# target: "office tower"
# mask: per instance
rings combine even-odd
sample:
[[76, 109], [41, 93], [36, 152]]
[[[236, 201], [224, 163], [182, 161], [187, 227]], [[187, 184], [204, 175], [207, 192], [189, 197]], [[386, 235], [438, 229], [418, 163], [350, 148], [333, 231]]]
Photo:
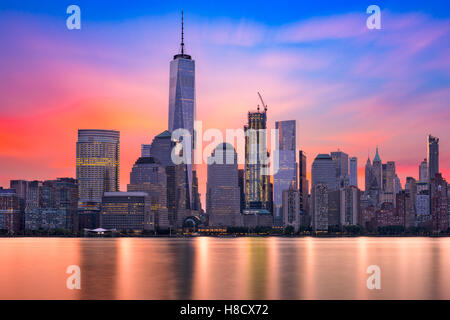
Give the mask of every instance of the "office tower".
[[120, 135], [119, 131], [110, 130], [82, 129], [78, 130], [78, 140], [76, 144], [76, 176], [78, 183], [78, 225], [80, 230], [85, 228], [93, 229], [99, 226], [99, 215], [101, 202], [104, 192], [115, 192], [119, 190], [120, 147]]
[[[424, 226], [426, 223], [431, 221], [430, 208], [430, 197], [428, 188], [424, 189], [422, 189], [416, 194], [416, 198], [415, 205], [417, 218], [416, 219], [418, 226]], [[428, 183], [426, 183], [427, 188], [428, 187]]]
[[395, 174], [394, 183], [394, 194], [396, 194], [402, 190], [401, 182], [400, 179], [397, 174]]
[[245, 209], [245, 170], [243, 169], [239, 169], [238, 172], [238, 179], [240, 191], [240, 214], [241, 212], [242, 214]]
[[10, 189], [14, 189], [17, 195], [24, 201], [26, 202], [28, 181], [24, 180], [10, 180]]
[[349, 160], [348, 158], [348, 154], [345, 153], [339, 150], [336, 152], [331, 152], [331, 156], [334, 162], [335, 162], [336, 170], [336, 177], [337, 181], [336, 183], [338, 188], [344, 187], [348, 185], [349, 181], [348, 172], [348, 164]]
[[340, 189], [340, 206], [341, 204], [340, 213], [340, 225], [344, 226], [353, 225], [357, 225], [359, 217], [360, 211], [360, 192], [358, 188], [354, 186], [351, 186]]
[[396, 196], [396, 208], [397, 214], [401, 219], [406, 230], [407, 229], [414, 226], [416, 222], [415, 211], [415, 201], [412, 194], [406, 190], [401, 190]]
[[120, 135], [119, 131], [109, 130], [96, 130], [92, 129], [82, 130], [78, 130], [78, 140], [76, 144], [76, 173], [79, 189], [79, 207], [83, 208], [85, 203], [100, 203], [104, 192], [113, 192], [118, 191], [119, 187], [120, 143], [119, 145]]
[[370, 159], [371, 158], [368, 158], [365, 167], [365, 192], [368, 193], [372, 186], [374, 182], [374, 178], [372, 165]]
[[341, 224], [340, 220], [341, 212], [341, 190], [339, 189], [337, 190], [333, 190], [328, 192], [328, 226], [332, 231], [336, 231], [340, 230], [340, 226]]
[[303, 217], [303, 215], [307, 215], [309, 214], [308, 195], [308, 183], [306, 175], [306, 155], [304, 151], [300, 150], [299, 153], [299, 162], [298, 171], [299, 175], [298, 182], [299, 188], [300, 204], [300, 213]]
[[141, 147], [141, 157], [150, 157], [151, 153], [150, 151], [151, 147], [151, 144], [142, 144]]
[[382, 182], [381, 187], [382, 185], [380, 196], [380, 203], [388, 202], [392, 203], [395, 207], [396, 202], [395, 201], [395, 196], [397, 192], [398, 187], [396, 184], [395, 162], [390, 161], [385, 164], [382, 164]]
[[406, 191], [413, 195], [413, 199], [417, 192], [417, 184], [418, 182], [412, 177], [407, 177], [406, 180], [405, 187], [405, 191]]
[[350, 165], [349, 164], [350, 169], [350, 173], [349, 182], [350, 186], [353, 186], [358, 187], [358, 176], [357, 169], [358, 171], [357, 162], [357, 157], [351, 157], [349, 161]]
[[328, 231], [328, 196], [329, 192], [328, 188], [326, 184], [318, 183], [320, 184], [313, 184], [312, 191], [312, 212], [313, 210], [312, 219], [312, 224], [313, 230], [318, 231]]
[[209, 216], [209, 226], [221, 227], [238, 226], [240, 218], [240, 191], [238, 177], [238, 170], [237, 153], [231, 144], [225, 143], [220, 143], [214, 150], [208, 159], [207, 174], [206, 211]]
[[298, 189], [297, 176], [296, 149], [296, 120], [291, 120], [289, 121], [276, 121], [275, 126], [278, 131], [278, 145], [275, 152], [278, 152], [278, 158], [279, 170], [274, 174], [273, 193], [274, 219], [275, 225], [281, 226], [283, 217], [282, 211], [283, 197], [283, 190], [289, 190], [292, 186], [294, 189]]
[[282, 197], [282, 218], [283, 218], [282, 222], [283, 226], [287, 227], [288, 226], [292, 226], [296, 232], [298, 230], [300, 223], [300, 198], [299, 191], [295, 187], [293, 182], [288, 190], [283, 190]]
[[37, 184], [37, 191], [39, 195], [39, 206], [29, 206], [25, 208], [24, 217], [24, 227], [28, 230], [37, 230], [41, 229], [46, 230], [62, 229], [72, 231], [78, 231], [78, 224], [77, 213], [78, 203], [78, 188], [77, 181], [72, 178], [59, 178], [56, 180], [47, 180], [41, 183]]
[[[127, 192], [143, 192], [147, 194], [147, 201], [150, 207], [150, 211], [145, 213], [146, 217], [144, 227], [145, 230], [164, 230], [169, 228], [169, 216], [167, 202], [167, 181], [166, 168], [159, 163], [159, 161], [152, 157], [140, 157], [135, 163], [130, 174], [130, 183], [127, 187]], [[148, 219], [146, 215], [150, 215]]]
[[[376, 185], [375, 185], [379, 192], [383, 191], [383, 177], [382, 162], [380, 157], [379, 155], [378, 148], [377, 146], [375, 156], [373, 160], [372, 167], [373, 180], [375, 181]], [[374, 185], [374, 183], [371, 184]]]
[[146, 221], [144, 217], [151, 217], [145, 213], [149, 211], [149, 204], [147, 201], [148, 198], [146, 192], [105, 192], [102, 201], [100, 224], [102, 228], [106, 229], [127, 230], [140, 231], [144, 230], [144, 225], [149, 224], [150, 226], [154, 222], [150, 219]]
[[181, 49], [181, 53], [175, 55], [173, 59], [170, 63], [169, 107], [169, 121], [168, 126], [170, 133], [178, 129], [184, 129], [188, 131], [190, 135], [190, 146], [188, 143], [185, 147], [190, 147], [191, 155], [190, 159], [186, 159], [186, 163], [187, 182], [189, 194], [188, 201], [188, 205], [192, 204], [194, 200], [193, 191], [193, 182], [194, 178], [193, 173], [193, 159], [195, 146], [194, 125], [196, 111], [195, 92], [195, 62], [190, 55], [185, 54], [184, 49], [184, 30], [183, 17], [182, 15]]
[[391, 161], [387, 162], [387, 163], [382, 165], [383, 171], [383, 191], [386, 193], [394, 193], [395, 187], [396, 170], [395, 166], [395, 162]]
[[427, 159], [424, 159], [419, 166], [419, 181], [422, 182], [428, 182], [428, 168]]
[[184, 164], [175, 165], [171, 159], [172, 150], [176, 147], [176, 143], [171, 138], [172, 134], [168, 131], [164, 131], [153, 139], [150, 150], [151, 156], [161, 164], [165, 169], [167, 180], [167, 206], [169, 218], [169, 223], [171, 227], [181, 227], [185, 218], [196, 215], [201, 211], [200, 198], [198, 191], [198, 184], [195, 170], [192, 175], [193, 199], [194, 201], [191, 206], [188, 179], [188, 167]]
[[25, 208], [26, 210], [35, 208], [39, 208], [40, 204], [40, 188], [42, 187], [43, 183], [40, 181], [29, 181], [27, 185], [27, 193], [25, 201]]
[[14, 189], [0, 189], [0, 230], [6, 230], [9, 234], [13, 234], [18, 232], [21, 228], [21, 218], [23, 207], [23, 203]]
[[326, 185], [327, 189], [331, 191], [332, 190], [338, 189], [336, 177], [336, 168], [335, 163], [330, 155], [326, 154], [319, 154], [315, 159], [312, 165], [312, 188], [318, 184], [322, 184]]
[[428, 180], [430, 181], [435, 178], [435, 174], [439, 173], [439, 138], [434, 137], [430, 135], [428, 137], [427, 151], [428, 167]]
[[249, 214], [270, 214], [271, 201], [270, 194], [269, 163], [265, 161], [269, 156], [266, 143], [266, 132], [267, 110], [261, 112], [258, 107], [258, 111], [248, 112], [248, 123], [244, 128], [245, 134], [245, 191], [246, 201], [245, 205], [246, 209], [244, 213]]
[[448, 186], [446, 181], [440, 173], [436, 173], [430, 181], [430, 197], [431, 205], [432, 227], [432, 231], [435, 232], [447, 231], [449, 226], [448, 211], [448, 192], [447, 190]]

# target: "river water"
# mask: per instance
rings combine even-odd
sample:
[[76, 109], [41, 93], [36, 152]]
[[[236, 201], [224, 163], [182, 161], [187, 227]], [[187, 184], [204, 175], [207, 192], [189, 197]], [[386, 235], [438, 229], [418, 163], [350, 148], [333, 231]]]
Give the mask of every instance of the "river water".
[[[257, 238], [218, 238], [199, 237], [195, 238], [0, 238], [0, 299], [290, 299], [450, 299], [450, 238], [283, 238], [279, 237]], [[369, 290], [367, 286], [367, 268], [373, 265], [380, 267], [380, 290]], [[81, 289], [68, 289], [66, 284], [69, 276], [66, 272], [70, 265], [79, 266]]]

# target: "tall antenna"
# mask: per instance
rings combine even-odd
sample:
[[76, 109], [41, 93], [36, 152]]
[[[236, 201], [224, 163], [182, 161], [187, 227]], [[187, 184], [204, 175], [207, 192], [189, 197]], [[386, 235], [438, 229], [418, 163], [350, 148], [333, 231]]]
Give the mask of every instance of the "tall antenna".
[[183, 9], [182, 11], [182, 27], [181, 32], [182, 30], [181, 35], [181, 53], [183, 56], [184, 52], [184, 24]]

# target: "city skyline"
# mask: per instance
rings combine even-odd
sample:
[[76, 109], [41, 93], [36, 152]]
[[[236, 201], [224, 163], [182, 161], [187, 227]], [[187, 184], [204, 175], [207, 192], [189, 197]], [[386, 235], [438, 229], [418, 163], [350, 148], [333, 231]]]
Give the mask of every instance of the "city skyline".
[[[380, 47], [376, 34], [363, 31], [340, 38], [322, 30], [311, 39], [272, 40], [263, 45], [269, 48], [254, 56], [249, 68], [240, 68], [249, 61], [249, 52], [262, 46], [261, 39], [224, 37], [224, 29], [239, 34], [240, 27], [250, 36], [272, 29], [280, 33], [282, 22], [274, 26], [260, 26], [256, 23], [237, 23], [235, 28], [219, 19], [217, 28], [212, 28], [206, 36], [198, 29], [205, 23], [200, 11], [187, 14], [189, 18], [186, 28], [186, 42], [189, 53], [197, 56], [197, 73], [198, 119], [203, 120], [204, 128], [241, 128], [245, 121], [245, 113], [258, 104], [255, 93], [260, 90], [269, 104], [268, 126], [273, 129], [275, 121], [297, 120], [297, 150], [306, 151], [309, 181], [312, 161], [319, 154], [340, 150], [358, 158], [358, 186], [364, 186], [364, 166], [368, 148], [372, 159], [375, 146], [379, 145], [383, 161], [396, 161], [396, 171], [404, 185], [407, 176], [418, 178], [418, 166], [426, 154], [425, 138], [429, 134], [440, 138], [440, 173], [449, 178], [449, 134], [445, 127], [450, 111], [435, 100], [445, 101], [449, 91], [437, 84], [431, 73], [439, 75], [449, 70], [444, 59], [432, 59], [437, 64], [415, 73], [431, 75], [429, 79], [413, 84], [417, 89], [429, 84], [433, 89], [408, 96], [413, 87], [406, 87], [405, 96], [392, 99], [398, 87], [378, 73], [379, 85], [367, 86], [378, 78], [369, 76], [364, 79], [365, 89], [358, 84], [353, 74], [334, 87], [319, 75], [326, 67], [347, 56], [340, 50], [340, 56], [321, 56], [326, 48], [340, 48], [346, 41], [351, 44], [365, 40]], [[7, 23], [14, 19], [23, 23], [15, 38], [5, 38], [5, 55], [15, 68], [10, 82], [2, 75], [1, 106], [14, 105], [8, 109], [2, 107], [0, 157], [1, 164], [0, 185], [7, 187], [10, 179], [42, 180], [65, 176], [76, 177], [74, 168], [76, 129], [116, 129], [121, 132], [120, 190], [125, 191], [132, 165], [139, 156], [141, 144], [148, 144], [159, 133], [166, 130], [167, 117], [168, 61], [179, 48], [179, 12], [171, 11], [163, 18], [145, 17], [145, 21], [157, 23], [168, 31], [163, 40], [147, 28], [135, 28], [140, 18], [127, 20], [125, 30], [134, 27], [137, 38], [128, 40], [140, 54], [126, 48], [123, 32], [118, 32], [119, 42], [103, 38], [98, 46], [95, 41], [102, 32], [89, 29], [89, 22], [109, 30], [108, 21], [86, 21], [78, 34], [72, 34], [62, 27], [58, 29], [57, 19], [36, 13], [27, 18], [16, 17], [14, 8], [2, 13], [1, 23]], [[399, 19], [410, 28], [419, 25], [430, 31], [430, 36], [422, 47], [417, 47], [407, 38], [401, 45], [410, 50], [404, 65], [394, 70], [397, 81], [410, 76], [404, 69], [417, 58], [436, 55], [439, 49], [449, 49], [446, 45], [438, 41], [449, 34], [442, 17], [436, 18], [432, 12], [413, 22], [412, 15], [399, 11], [388, 12], [384, 31], [395, 40], [409, 29], [400, 26]], [[17, 45], [37, 54], [26, 63], [19, 57], [10, 57], [11, 50]], [[330, 16], [326, 14], [320, 18], [303, 17], [297, 22], [300, 30], [320, 21], [332, 24]], [[302, 61], [312, 69], [298, 70], [301, 77], [292, 82], [288, 66]], [[59, 42], [79, 46], [92, 52], [93, 57], [86, 57], [78, 51], [71, 53], [59, 46]], [[206, 193], [206, 165], [199, 167], [200, 192], [203, 200]], [[157, 53], [152, 48], [152, 41], [143, 45], [137, 40], [143, 37], [162, 41], [162, 51]], [[361, 78], [364, 73], [364, 60], [371, 56], [365, 51], [357, 51]], [[349, 26], [358, 19], [342, 13], [340, 26]], [[59, 57], [73, 71], [66, 77], [59, 60], [50, 63], [52, 57]], [[297, 49], [291, 48], [289, 43], [305, 46], [296, 60]], [[29, 72], [28, 81], [19, 80], [20, 72]], [[139, 63], [130, 65], [123, 59], [128, 55]], [[395, 52], [392, 42], [387, 43], [390, 58]], [[352, 10], [363, 22], [366, 13]], [[234, 84], [229, 81], [236, 72], [240, 77]], [[353, 91], [359, 94], [347, 97], [341, 93]], [[335, 97], [327, 105], [324, 95]], [[41, 76], [39, 83], [32, 79], [38, 72]], [[362, 98], [369, 91], [382, 92]], [[339, 74], [339, 70], [333, 69], [327, 76]], [[45, 32], [50, 25], [55, 27], [52, 33]], [[142, 53], [155, 55], [145, 60]], [[37, 37], [36, 43], [29, 40], [32, 34]], [[389, 65], [381, 62], [380, 72]], [[99, 45], [115, 50], [105, 52]], [[243, 90], [241, 80], [249, 84]], [[319, 60], [310, 60], [318, 53]], [[27, 96], [20, 96], [20, 91], [27, 92]], [[123, 66], [132, 67], [125, 73]], [[42, 94], [51, 89], [54, 94]], [[39, 139], [32, 139], [37, 131]], [[322, 40], [328, 45], [319, 45]], [[313, 85], [306, 83], [309, 78]]]

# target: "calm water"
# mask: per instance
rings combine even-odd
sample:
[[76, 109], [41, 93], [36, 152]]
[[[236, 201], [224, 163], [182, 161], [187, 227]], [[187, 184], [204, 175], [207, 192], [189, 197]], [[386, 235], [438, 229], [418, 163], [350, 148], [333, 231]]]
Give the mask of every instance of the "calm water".
[[[431, 239], [425, 238], [355, 238], [343, 239], [283, 238], [247, 238], [225, 239], [200, 237], [189, 239], [140, 239], [134, 238], [100, 239], [21, 238], [9, 239], [0, 239], [0, 299], [450, 299], [450, 238]], [[66, 288], [66, 268], [70, 265], [79, 265], [81, 269], [81, 290], [70, 290]], [[368, 290], [366, 286], [367, 275], [366, 270], [369, 265], [378, 265], [381, 269], [381, 290]]]

